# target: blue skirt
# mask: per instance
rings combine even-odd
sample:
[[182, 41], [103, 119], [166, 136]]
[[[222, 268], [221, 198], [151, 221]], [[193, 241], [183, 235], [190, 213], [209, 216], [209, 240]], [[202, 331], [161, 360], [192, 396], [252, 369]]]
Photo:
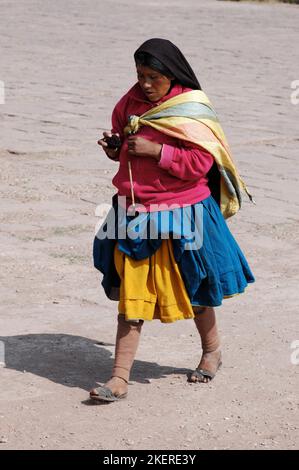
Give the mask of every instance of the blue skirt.
[[[143, 259], [151, 256], [160, 246], [164, 238], [172, 238], [173, 252], [192, 305], [207, 306], [219, 306], [224, 298], [243, 293], [247, 285], [255, 280], [245, 257], [230, 231], [217, 203], [213, 197], [209, 197], [187, 208], [181, 208], [170, 211], [161, 211], [157, 213], [145, 213], [135, 216], [130, 216], [118, 213], [117, 198], [113, 198], [113, 209], [115, 216], [115, 236], [112, 238], [95, 236], [93, 248], [94, 266], [103, 273], [102, 285], [107, 296], [115, 301], [119, 299], [114, 295], [120, 285], [120, 280], [114, 266], [114, 249], [116, 241], [121, 251], [135, 259]], [[100, 229], [105, 231], [107, 227], [107, 218]]]

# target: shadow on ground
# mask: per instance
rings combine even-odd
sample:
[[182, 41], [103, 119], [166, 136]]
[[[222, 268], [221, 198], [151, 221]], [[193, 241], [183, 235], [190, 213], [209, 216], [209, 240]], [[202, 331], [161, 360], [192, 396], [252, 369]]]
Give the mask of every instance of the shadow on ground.
[[[79, 336], [60, 334], [31, 334], [27, 335], [0, 337], [0, 341], [3, 341], [5, 349], [5, 362], [6, 368], [29, 372], [66, 386], [80, 388], [87, 390], [97, 382], [104, 382], [109, 379], [113, 363], [113, 357], [112, 352], [104, 347], [115, 345]], [[156, 363], [136, 360], [131, 375], [131, 380], [144, 384], [149, 379], [157, 379], [172, 374], [185, 374], [190, 370], [165, 366], [161, 366]]]

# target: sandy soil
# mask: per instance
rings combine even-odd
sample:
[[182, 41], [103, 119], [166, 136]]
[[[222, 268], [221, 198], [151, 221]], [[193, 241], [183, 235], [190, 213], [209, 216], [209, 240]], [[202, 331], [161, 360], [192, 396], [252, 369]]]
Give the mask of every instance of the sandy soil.
[[[298, 445], [298, 365], [291, 363], [291, 344], [299, 339], [298, 324], [298, 144], [299, 105], [291, 104], [291, 82], [298, 79], [299, 48], [295, 47], [298, 37], [299, 7], [290, 5], [186, 0], [135, 2], [90, 0], [83, 2], [30, 0], [23, 2], [0, 1], [1, 79], [5, 85], [5, 104], [0, 104], [1, 118], [1, 201], [1, 270], [0, 345], [5, 346], [5, 367], [0, 368], [0, 449], [295, 449]], [[114, 190], [109, 183], [117, 167], [103, 156], [96, 144], [97, 137], [110, 125], [110, 113], [114, 104], [135, 80], [132, 53], [143, 40], [152, 36], [168, 37], [180, 46], [192, 63], [201, 83], [217, 110], [230, 142], [241, 173], [256, 198], [256, 207], [245, 201], [242, 210], [228, 223], [249, 261], [257, 280], [244, 295], [226, 301], [217, 311], [223, 342], [224, 365], [214, 381], [203, 386], [186, 383], [186, 373], [197, 364], [201, 354], [199, 340], [192, 320], [169, 325], [154, 322], [145, 325], [137, 360], [133, 370], [128, 399], [111, 405], [91, 405], [86, 400], [90, 386], [107, 379], [112, 365], [116, 323], [116, 303], [106, 299], [100, 284], [101, 277], [92, 265], [92, 244], [96, 222], [95, 209], [98, 204], [109, 203]]]

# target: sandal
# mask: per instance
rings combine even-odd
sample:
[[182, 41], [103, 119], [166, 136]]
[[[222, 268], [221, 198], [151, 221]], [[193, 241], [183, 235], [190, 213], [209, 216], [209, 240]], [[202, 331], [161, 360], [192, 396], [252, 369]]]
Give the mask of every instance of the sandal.
[[[93, 388], [90, 392], [90, 399], [97, 401], [111, 402], [118, 401], [127, 397], [128, 392], [126, 392], [122, 394], [116, 395], [116, 394], [112, 392], [110, 388], [104, 385], [101, 385], [97, 388]], [[126, 382], [127, 385], [128, 383], [129, 382], [122, 377], [117, 376], [113, 376], [111, 377], [116, 377], [120, 378]]]
[[[189, 382], [194, 383], [200, 382], [203, 383], [207, 383], [209, 382], [215, 377], [216, 373], [212, 373], [212, 372], [206, 369], [196, 368], [194, 371], [189, 374], [188, 379]], [[222, 365], [222, 361], [221, 360], [218, 364], [216, 371], [217, 372], [221, 366]], [[199, 380], [195, 380], [197, 381], [191, 380], [191, 378], [192, 376]], [[206, 378], [210, 380], [205, 381]]]
[[97, 401], [111, 402], [118, 401], [127, 397], [128, 392], [119, 395], [115, 395], [108, 387], [104, 386], [99, 386], [98, 388], [94, 388], [90, 393], [90, 399]]

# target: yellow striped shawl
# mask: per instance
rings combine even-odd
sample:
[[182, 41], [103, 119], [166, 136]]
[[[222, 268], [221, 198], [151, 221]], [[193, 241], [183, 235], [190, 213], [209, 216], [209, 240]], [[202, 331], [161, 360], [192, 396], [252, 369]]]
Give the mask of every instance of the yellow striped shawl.
[[235, 165], [223, 130], [219, 123], [217, 116], [208, 98], [204, 92], [199, 90], [193, 90], [173, 97], [148, 111], [139, 117], [135, 115], [130, 116], [128, 124], [125, 128], [125, 135], [137, 133], [141, 126], [150, 126], [159, 131], [175, 138], [187, 141], [210, 152], [213, 156], [220, 174], [220, 208], [223, 215], [226, 219], [234, 215], [241, 208], [241, 190], [245, 191], [252, 202], [254, 201], [245, 184], [239, 174]]

